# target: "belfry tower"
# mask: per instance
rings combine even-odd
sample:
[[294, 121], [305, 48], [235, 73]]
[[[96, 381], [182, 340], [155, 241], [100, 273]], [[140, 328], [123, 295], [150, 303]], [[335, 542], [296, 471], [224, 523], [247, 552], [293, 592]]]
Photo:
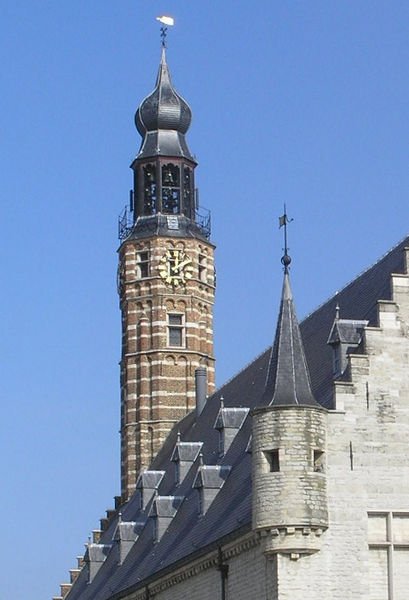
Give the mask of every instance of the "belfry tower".
[[129, 206], [119, 220], [119, 235], [121, 242], [119, 250], [118, 287], [122, 319], [121, 396], [121, 488], [124, 501], [134, 492], [139, 472], [148, 466], [174, 424], [195, 407], [195, 370], [200, 367], [207, 367], [209, 394], [214, 390], [213, 309], [215, 286], [213, 247], [210, 241], [210, 215], [199, 216], [194, 171], [197, 164], [186, 143], [185, 136], [191, 122], [191, 111], [186, 101], [173, 88], [164, 46], [154, 91], [142, 101], [135, 115], [136, 127], [142, 138], [140, 150], [131, 166], [134, 174], [134, 183]]

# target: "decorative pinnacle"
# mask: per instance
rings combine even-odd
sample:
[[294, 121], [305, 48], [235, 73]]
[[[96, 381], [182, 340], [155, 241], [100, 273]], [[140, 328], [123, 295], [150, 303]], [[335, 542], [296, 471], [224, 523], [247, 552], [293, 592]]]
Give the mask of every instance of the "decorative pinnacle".
[[289, 270], [289, 266], [291, 262], [291, 258], [288, 253], [287, 236], [287, 224], [293, 221], [293, 219], [289, 219], [286, 212], [286, 206], [284, 203], [284, 214], [279, 217], [279, 228], [284, 227], [284, 254], [282, 258], [281, 257], [281, 262], [284, 267], [284, 273], [288, 274]]

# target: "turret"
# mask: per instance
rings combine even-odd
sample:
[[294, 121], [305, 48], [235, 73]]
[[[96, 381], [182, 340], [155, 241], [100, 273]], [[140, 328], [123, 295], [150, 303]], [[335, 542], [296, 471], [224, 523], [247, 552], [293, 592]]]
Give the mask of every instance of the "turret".
[[320, 550], [320, 537], [328, 525], [328, 516], [325, 465], [326, 437], [326, 411], [314, 399], [300, 331], [295, 312], [289, 277], [290, 256], [286, 253], [282, 260], [284, 267], [284, 278], [279, 316], [275, 338], [271, 353], [262, 405], [253, 411], [252, 457], [253, 463], [253, 529], [262, 532], [265, 539], [265, 553], [270, 554], [278, 553], [289, 554], [294, 558]]

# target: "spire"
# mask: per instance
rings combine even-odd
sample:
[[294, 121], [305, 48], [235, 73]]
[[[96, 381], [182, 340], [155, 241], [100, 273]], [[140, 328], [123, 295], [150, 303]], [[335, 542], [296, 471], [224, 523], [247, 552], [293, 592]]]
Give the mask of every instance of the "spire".
[[[310, 379], [300, 331], [295, 311], [289, 276], [289, 266], [291, 259], [288, 254], [287, 242], [285, 234], [285, 253], [281, 261], [284, 266], [284, 276], [280, 309], [275, 339], [271, 353], [263, 398], [267, 404], [279, 406], [286, 405], [308, 405], [317, 406], [311, 388]], [[289, 222], [286, 215], [280, 218], [280, 226]]]

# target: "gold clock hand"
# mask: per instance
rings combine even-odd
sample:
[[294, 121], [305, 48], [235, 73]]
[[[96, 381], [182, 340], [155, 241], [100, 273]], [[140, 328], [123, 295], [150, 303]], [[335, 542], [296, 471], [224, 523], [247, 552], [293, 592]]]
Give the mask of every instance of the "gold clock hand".
[[182, 262], [177, 265], [175, 265], [172, 269], [173, 272], [177, 272], [179, 269], [179, 271], [185, 266], [191, 263], [192, 262], [191, 259], [186, 259], [186, 260]]

